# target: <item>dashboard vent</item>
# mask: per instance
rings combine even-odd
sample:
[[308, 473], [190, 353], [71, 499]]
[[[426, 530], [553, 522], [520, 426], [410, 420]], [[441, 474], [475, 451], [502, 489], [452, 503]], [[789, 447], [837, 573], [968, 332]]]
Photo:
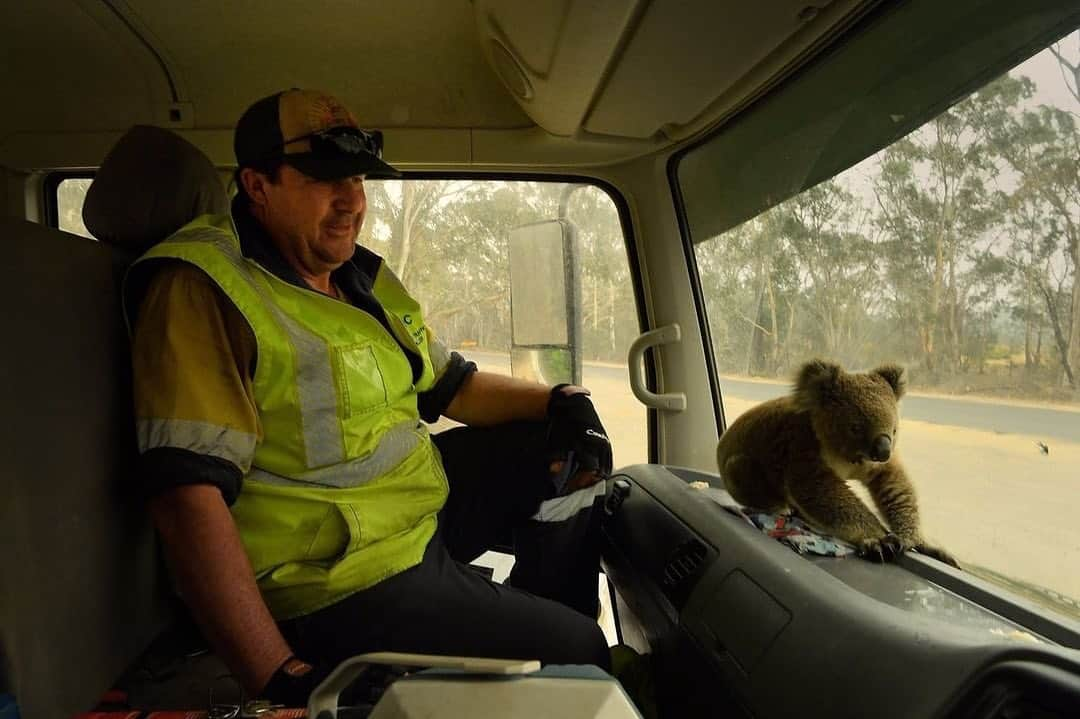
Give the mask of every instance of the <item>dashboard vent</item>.
[[708, 551], [705, 545], [697, 539], [691, 539], [678, 546], [672, 553], [665, 565], [661, 582], [663, 592], [677, 607], [681, 609], [693, 588], [700, 573], [704, 562], [708, 555]]

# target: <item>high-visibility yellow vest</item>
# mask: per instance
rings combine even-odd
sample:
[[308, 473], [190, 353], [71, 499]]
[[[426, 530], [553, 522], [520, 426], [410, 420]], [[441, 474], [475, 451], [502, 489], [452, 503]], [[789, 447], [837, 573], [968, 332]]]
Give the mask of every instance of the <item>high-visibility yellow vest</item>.
[[[230, 217], [204, 215], [153, 247], [133, 265], [129, 280], [156, 259], [180, 259], [204, 270], [243, 314], [258, 343], [253, 392], [264, 437], [256, 447], [253, 461], [232, 511], [265, 600], [276, 619], [308, 614], [419, 563], [436, 527], [436, 515], [446, 501], [448, 486], [440, 457], [417, 411], [417, 394], [435, 384], [435, 362], [445, 361], [445, 351], [430, 339], [419, 306], [388, 268], [380, 266], [373, 288], [396, 338], [372, 315], [309, 289], [295, 287], [244, 257]], [[417, 381], [402, 345], [421, 359], [423, 370]]]

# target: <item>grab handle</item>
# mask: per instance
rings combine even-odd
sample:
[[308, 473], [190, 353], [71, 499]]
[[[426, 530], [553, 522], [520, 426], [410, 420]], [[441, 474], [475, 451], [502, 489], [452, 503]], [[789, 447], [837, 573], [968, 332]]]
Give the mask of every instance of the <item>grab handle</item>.
[[681, 342], [681, 331], [677, 322], [643, 333], [630, 346], [628, 358], [629, 379], [633, 395], [647, 407], [674, 412], [680, 412], [686, 410], [686, 395], [681, 392], [657, 394], [648, 390], [645, 383], [644, 354], [646, 349], [660, 345]]

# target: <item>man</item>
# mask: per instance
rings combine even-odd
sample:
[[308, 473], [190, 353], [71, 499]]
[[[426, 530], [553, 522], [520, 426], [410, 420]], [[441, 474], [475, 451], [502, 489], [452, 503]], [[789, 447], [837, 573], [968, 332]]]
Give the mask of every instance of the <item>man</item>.
[[[143, 475], [153, 516], [180, 591], [208, 638], [246, 690], [294, 705], [304, 704], [316, 681], [347, 656], [377, 650], [538, 659], [547, 662], [609, 664], [606, 643], [596, 623], [597, 522], [591, 508], [611, 467], [611, 446], [584, 389], [567, 386], [552, 388], [484, 372], [455, 353], [446, 352], [426, 327], [421, 310], [377, 255], [354, 244], [366, 212], [364, 177], [398, 175], [381, 157], [381, 137], [361, 131], [344, 105], [326, 94], [294, 89], [259, 100], [244, 113], [235, 131], [238, 187], [230, 217], [202, 216], [147, 252], [128, 274], [125, 304], [132, 320], [137, 423]], [[513, 529], [517, 561], [508, 586], [494, 584], [464, 566]], [[466, 425], [431, 437], [423, 426], [442, 414]]]

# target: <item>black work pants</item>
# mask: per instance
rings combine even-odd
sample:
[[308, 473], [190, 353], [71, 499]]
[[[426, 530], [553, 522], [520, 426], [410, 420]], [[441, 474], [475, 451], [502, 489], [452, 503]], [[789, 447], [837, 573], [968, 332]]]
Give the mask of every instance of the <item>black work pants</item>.
[[[439, 516], [439, 527], [420, 564], [312, 614], [283, 623], [282, 629], [297, 655], [308, 661], [334, 663], [371, 650], [540, 660], [546, 664], [595, 664], [608, 670], [610, 662], [606, 641], [596, 621], [599, 556], [598, 533], [599, 509], [592, 508], [598, 487], [546, 502], [552, 491], [544, 448], [545, 425], [521, 422], [486, 428], [456, 428], [434, 435], [450, 484], [449, 500]], [[466, 565], [504, 537], [513, 535], [516, 564], [506, 584], [496, 584]]]

